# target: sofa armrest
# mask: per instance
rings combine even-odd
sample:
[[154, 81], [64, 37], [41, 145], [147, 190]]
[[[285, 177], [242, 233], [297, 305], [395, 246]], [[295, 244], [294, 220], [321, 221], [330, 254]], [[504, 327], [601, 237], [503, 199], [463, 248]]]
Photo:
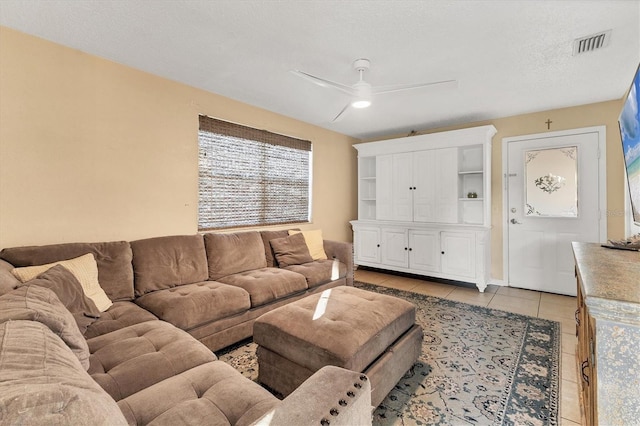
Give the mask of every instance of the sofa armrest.
[[372, 424], [371, 390], [371, 384], [366, 375], [334, 366], [325, 366], [309, 378], [274, 409], [252, 424], [257, 425], [282, 426], [296, 425], [331, 426], [356, 426]]
[[353, 247], [352, 243], [329, 240], [324, 240], [323, 243], [326, 254], [329, 259], [336, 258], [347, 266], [346, 285], [353, 286], [354, 276]]

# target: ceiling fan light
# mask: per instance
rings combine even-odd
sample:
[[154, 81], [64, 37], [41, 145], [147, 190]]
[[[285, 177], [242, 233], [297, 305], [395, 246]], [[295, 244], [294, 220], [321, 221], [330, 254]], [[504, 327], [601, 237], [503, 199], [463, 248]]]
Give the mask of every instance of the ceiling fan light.
[[351, 104], [352, 107], [361, 109], [362, 108], [368, 108], [371, 104], [372, 92], [370, 84], [362, 80], [362, 74], [360, 75], [361, 80], [354, 84], [353, 88], [355, 92], [355, 95]]
[[352, 107], [360, 109], [369, 107], [371, 105], [371, 101], [367, 99], [355, 99], [351, 104]]

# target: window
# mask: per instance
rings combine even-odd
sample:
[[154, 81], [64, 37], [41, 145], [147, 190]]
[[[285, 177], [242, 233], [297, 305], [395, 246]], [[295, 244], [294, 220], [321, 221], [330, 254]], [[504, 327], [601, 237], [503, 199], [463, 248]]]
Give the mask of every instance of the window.
[[311, 142], [297, 139], [207, 117], [199, 116], [199, 189], [198, 224], [199, 230], [205, 230], [236, 227], [308, 222], [310, 217]]
[[525, 208], [526, 216], [561, 217], [578, 217], [578, 146], [573, 146], [567, 147], [525, 151]]

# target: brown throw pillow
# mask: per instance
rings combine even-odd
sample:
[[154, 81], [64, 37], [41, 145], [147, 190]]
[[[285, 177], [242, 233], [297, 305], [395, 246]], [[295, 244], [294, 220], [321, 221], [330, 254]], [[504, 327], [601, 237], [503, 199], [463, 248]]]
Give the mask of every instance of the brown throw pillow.
[[72, 314], [77, 323], [81, 333], [85, 332], [88, 326], [100, 317], [100, 311], [92, 300], [86, 296], [80, 283], [75, 276], [65, 267], [61, 265], [56, 265], [39, 275], [35, 278], [21, 285], [30, 285], [47, 288], [53, 291], [62, 303]]
[[269, 242], [273, 250], [275, 258], [280, 268], [283, 268], [292, 265], [297, 265], [313, 261], [303, 235], [301, 234], [295, 234], [288, 237], [274, 239]]

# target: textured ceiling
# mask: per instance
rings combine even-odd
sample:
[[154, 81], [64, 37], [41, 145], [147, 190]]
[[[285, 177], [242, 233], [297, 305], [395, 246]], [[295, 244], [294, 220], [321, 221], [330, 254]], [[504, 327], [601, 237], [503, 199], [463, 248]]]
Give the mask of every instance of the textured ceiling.
[[[186, 1], [0, 0], [0, 24], [117, 62], [345, 134], [366, 139], [423, 129], [622, 98], [640, 59], [640, 1], [539, 1], [535, 0], [463, 1], [300, 1], [296, 0]], [[377, 96], [369, 109], [349, 109], [338, 122], [330, 122], [349, 100], [348, 96], [336, 90], [320, 87], [289, 72], [296, 69], [349, 85], [358, 79], [351, 62], [360, 57], [371, 59], [371, 68], [364, 76], [373, 86], [416, 83], [456, 79], [459, 87], [452, 89], [433, 87]], [[603, 49], [576, 56], [571, 55], [573, 39], [612, 29], [610, 44]]]

